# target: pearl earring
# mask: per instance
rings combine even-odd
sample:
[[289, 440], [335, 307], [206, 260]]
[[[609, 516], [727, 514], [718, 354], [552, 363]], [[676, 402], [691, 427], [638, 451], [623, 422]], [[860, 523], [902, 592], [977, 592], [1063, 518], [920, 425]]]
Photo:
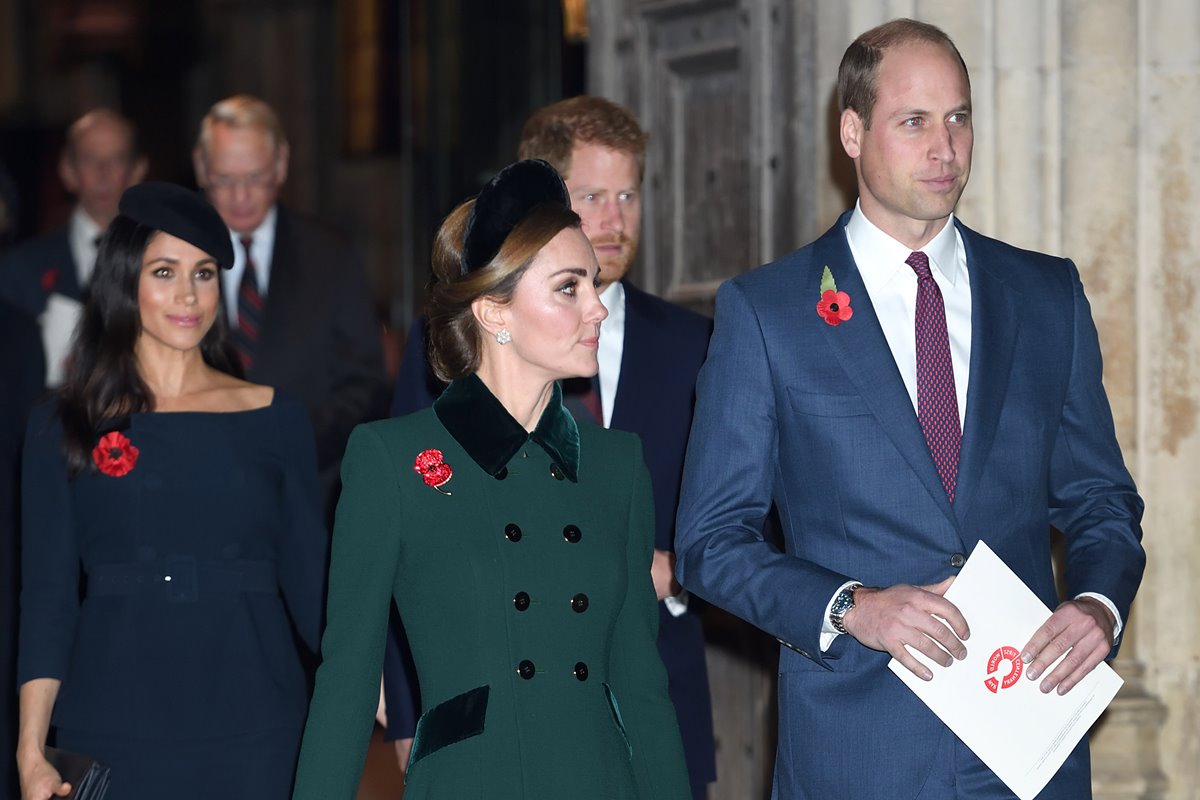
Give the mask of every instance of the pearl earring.
[[496, 341], [501, 345], [505, 345], [512, 341], [511, 333], [506, 328], [501, 328], [495, 335]]

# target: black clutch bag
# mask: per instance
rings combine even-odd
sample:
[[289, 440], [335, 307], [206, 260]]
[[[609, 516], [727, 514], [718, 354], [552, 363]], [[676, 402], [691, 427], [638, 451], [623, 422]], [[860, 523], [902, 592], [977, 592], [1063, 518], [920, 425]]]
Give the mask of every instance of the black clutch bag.
[[108, 787], [109, 777], [109, 768], [101, 764], [91, 757], [47, 746], [45, 750], [45, 758], [59, 773], [63, 780], [71, 784], [72, 790], [67, 800], [103, 800]]

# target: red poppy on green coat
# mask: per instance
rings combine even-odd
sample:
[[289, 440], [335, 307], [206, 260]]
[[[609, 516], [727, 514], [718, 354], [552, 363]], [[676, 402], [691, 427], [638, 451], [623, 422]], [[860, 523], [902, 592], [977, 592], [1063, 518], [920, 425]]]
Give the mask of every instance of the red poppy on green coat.
[[451, 479], [453, 472], [452, 468], [444, 462], [444, 457], [442, 451], [435, 449], [427, 449], [417, 455], [414, 465], [414, 471], [421, 475], [424, 482], [429, 486], [445, 494], [450, 494], [440, 488]]

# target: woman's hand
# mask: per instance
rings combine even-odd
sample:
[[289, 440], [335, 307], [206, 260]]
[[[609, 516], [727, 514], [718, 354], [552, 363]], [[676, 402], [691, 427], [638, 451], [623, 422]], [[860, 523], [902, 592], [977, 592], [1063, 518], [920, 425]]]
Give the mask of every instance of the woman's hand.
[[55, 797], [66, 797], [73, 788], [46, 759], [44, 749], [52, 711], [61, 683], [58, 679], [36, 678], [22, 684], [20, 688], [20, 726], [17, 751], [17, 761], [23, 800], [48, 800]]
[[62, 780], [61, 774], [46, 759], [41, 753], [32, 753], [19, 760], [19, 768], [22, 800], [48, 800], [54, 797], [65, 797], [72, 791], [72, 785]]

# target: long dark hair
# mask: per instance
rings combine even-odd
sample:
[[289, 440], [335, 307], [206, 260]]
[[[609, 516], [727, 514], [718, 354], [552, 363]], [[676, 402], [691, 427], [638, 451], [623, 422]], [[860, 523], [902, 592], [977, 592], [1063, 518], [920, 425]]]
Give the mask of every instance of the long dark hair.
[[[59, 395], [59, 410], [64, 430], [64, 447], [69, 473], [73, 478], [89, 467], [95, 440], [105, 429], [119, 427], [119, 421], [131, 414], [154, 410], [154, 399], [137, 368], [134, 349], [142, 328], [138, 298], [145, 249], [158, 231], [119, 214], [109, 226], [100, 242], [97, 260], [67, 360], [65, 379]], [[217, 319], [200, 344], [201, 355], [210, 367], [243, 378], [242, 366], [230, 339], [223, 301], [219, 303]]]

